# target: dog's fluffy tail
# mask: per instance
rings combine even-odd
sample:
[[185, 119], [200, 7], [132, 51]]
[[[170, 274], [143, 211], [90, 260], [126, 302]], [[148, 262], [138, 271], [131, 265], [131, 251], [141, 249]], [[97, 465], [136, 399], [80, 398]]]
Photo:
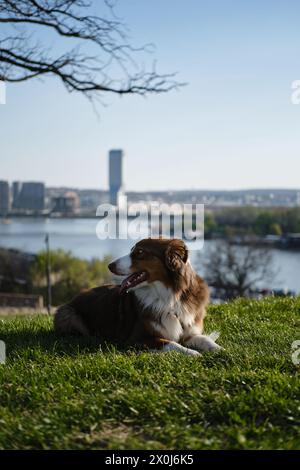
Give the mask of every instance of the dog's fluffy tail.
[[54, 318], [54, 328], [57, 333], [63, 335], [73, 335], [79, 334], [84, 336], [88, 336], [89, 334], [87, 327], [83, 323], [80, 317], [76, 313], [75, 309], [69, 305], [66, 304], [59, 307], [56, 312]]

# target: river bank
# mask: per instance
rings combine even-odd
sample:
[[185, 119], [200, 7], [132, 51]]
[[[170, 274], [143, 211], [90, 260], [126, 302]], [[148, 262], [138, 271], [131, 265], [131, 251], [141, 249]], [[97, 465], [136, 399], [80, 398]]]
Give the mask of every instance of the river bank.
[[[13, 220], [8, 224], [0, 224], [0, 247], [16, 249], [33, 254], [45, 249], [45, 235], [49, 234], [51, 249], [61, 249], [72, 252], [76, 256], [85, 259], [97, 258], [101, 259], [108, 255], [114, 258], [126, 254], [134, 244], [135, 240], [106, 239], [102, 240], [98, 239], [96, 233], [97, 219], [53, 219], [22, 218]], [[263, 286], [267, 288], [286, 289], [300, 293], [300, 251], [281, 249], [270, 246], [274, 261], [274, 268], [278, 276], [270, 285]], [[207, 255], [211, 249], [217, 249], [217, 240], [208, 239], [204, 241], [204, 245], [198, 242], [189, 242], [191, 260], [198, 272], [203, 275], [202, 257]]]

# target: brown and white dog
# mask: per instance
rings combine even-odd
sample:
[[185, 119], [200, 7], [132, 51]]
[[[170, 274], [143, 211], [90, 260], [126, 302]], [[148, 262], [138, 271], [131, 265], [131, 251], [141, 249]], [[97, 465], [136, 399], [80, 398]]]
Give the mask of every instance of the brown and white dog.
[[197, 355], [199, 350], [210, 351], [221, 349], [210, 336], [203, 335], [203, 322], [209, 298], [208, 285], [194, 271], [188, 259], [188, 250], [183, 241], [178, 239], [149, 238], [140, 241], [134, 246], [129, 254], [114, 261], [108, 265], [111, 272], [117, 275], [126, 276], [120, 285], [105, 285], [81, 293], [68, 303], [58, 308], [54, 322], [57, 333], [70, 334], [95, 335], [104, 340], [146, 346], [153, 350], [169, 351], [174, 350], [191, 355]]

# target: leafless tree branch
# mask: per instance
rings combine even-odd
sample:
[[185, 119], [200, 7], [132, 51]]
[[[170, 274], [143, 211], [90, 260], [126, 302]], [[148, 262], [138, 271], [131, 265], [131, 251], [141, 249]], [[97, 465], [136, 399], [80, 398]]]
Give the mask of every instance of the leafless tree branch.
[[218, 243], [217, 248], [210, 252], [204, 264], [207, 282], [219, 292], [221, 291], [225, 292], [227, 298], [241, 297], [248, 296], [252, 290], [255, 290], [262, 281], [266, 282], [272, 280], [274, 276], [272, 261], [272, 254], [268, 249], [264, 249], [251, 246], [241, 247], [237, 247], [228, 241]]
[[[113, 1], [103, 0], [101, 6], [106, 8], [101, 16], [93, 14], [95, 8], [99, 9], [99, 3], [91, 0], [0, 0], [0, 22], [3, 26], [0, 31], [0, 79], [9, 82], [23, 82], [36, 77], [55, 76], [59, 78], [69, 92], [80, 92], [92, 100], [100, 92], [109, 92], [121, 95], [128, 94], [147, 95], [145, 94], [167, 92], [184, 84], [175, 81], [175, 74], [158, 74], [154, 63], [151, 71], [137, 65], [135, 57], [140, 51], [147, 52], [147, 45], [137, 49], [130, 44], [126, 27], [115, 15]], [[60, 39], [57, 47], [49, 48], [49, 33]]]

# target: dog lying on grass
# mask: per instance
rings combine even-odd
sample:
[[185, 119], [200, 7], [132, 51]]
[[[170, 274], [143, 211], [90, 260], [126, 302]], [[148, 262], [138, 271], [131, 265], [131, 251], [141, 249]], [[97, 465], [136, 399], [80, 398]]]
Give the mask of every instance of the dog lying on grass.
[[188, 258], [188, 250], [184, 242], [179, 239], [148, 238], [140, 241], [134, 246], [129, 254], [110, 263], [108, 267], [113, 274], [125, 277], [120, 285], [104, 285], [81, 293], [66, 304], [58, 308], [54, 321], [55, 331], [61, 334], [76, 334], [97, 336], [105, 341], [111, 341], [131, 345], [142, 345], [156, 351], [178, 351], [188, 355], [198, 355], [200, 351], [212, 351], [220, 349], [211, 336], [203, 335], [203, 323], [209, 298], [208, 286], [204, 281], [193, 269]]

